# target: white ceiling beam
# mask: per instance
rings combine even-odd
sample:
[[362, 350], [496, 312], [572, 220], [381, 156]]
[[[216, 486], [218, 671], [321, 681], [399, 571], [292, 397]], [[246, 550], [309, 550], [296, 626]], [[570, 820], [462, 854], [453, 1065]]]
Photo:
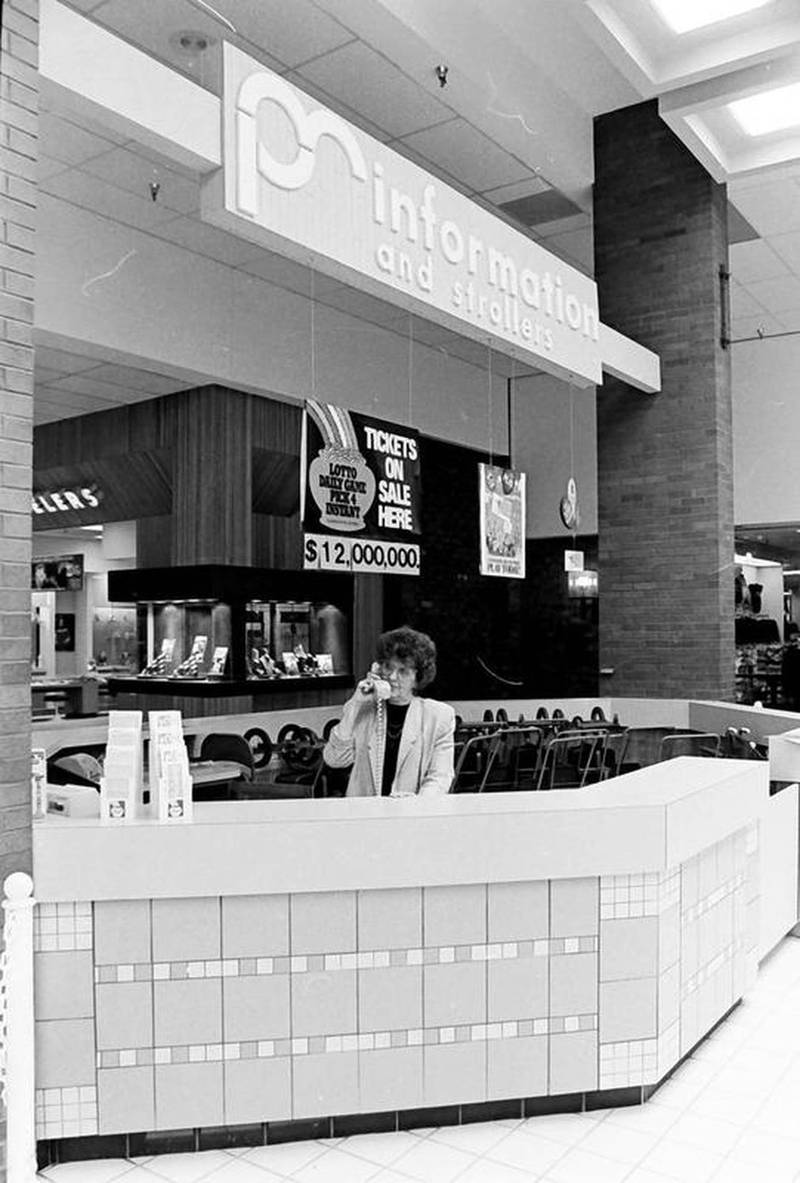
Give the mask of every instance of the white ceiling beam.
[[205, 172], [221, 166], [220, 125], [220, 103], [217, 97], [56, 0], [41, 0], [39, 64], [43, 93], [56, 96], [59, 108], [73, 111], [145, 145], [190, 168]]

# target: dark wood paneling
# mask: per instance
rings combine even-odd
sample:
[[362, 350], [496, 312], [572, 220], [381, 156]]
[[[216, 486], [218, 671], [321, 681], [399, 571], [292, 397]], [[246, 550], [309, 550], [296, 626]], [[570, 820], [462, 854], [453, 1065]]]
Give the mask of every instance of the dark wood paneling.
[[302, 568], [302, 533], [298, 513], [288, 517], [275, 517], [263, 514], [253, 514], [253, 565], [257, 567], [298, 570]]
[[354, 576], [353, 670], [356, 677], [361, 677], [374, 660], [376, 639], [383, 630], [384, 606], [383, 588], [385, 576], [363, 574]]
[[177, 415], [176, 426], [172, 553], [176, 565], [211, 563], [248, 564], [252, 562], [252, 450], [251, 446], [253, 397], [215, 387], [208, 387], [171, 396]]
[[299, 457], [259, 448], [253, 450], [253, 490], [252, 507], [254, 513], [278, 516], [286, 516], [299, 513], [300, 493], [300, 461]]
[[136, 562], [138, 568], [157, 568], [171, 565], [172, 559], [171, 545], [172, 535], [172, 520], [171, 513], [163, 516], [156, 516], [138, 520], [136, 526]]

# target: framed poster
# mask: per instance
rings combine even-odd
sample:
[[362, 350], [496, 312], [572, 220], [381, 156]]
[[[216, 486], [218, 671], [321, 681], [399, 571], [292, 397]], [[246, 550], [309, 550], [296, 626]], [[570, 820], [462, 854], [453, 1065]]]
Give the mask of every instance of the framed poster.
[[32, 561], [31, 584], [32, 590], [60, 590], [79, 591], [83, 588], [84, 554], [73, 554], [39, 558]]
[[76, 618], [74, 613], [55, 613], [55, 651], [75, 652], [75, 622]]
[[304, 568], [361, 572], [419, 574], [419, 542], [421, 508], [419, 435], [413, 428], [392, 424], [337, 407], [308, 400], [304, 408], [301, 462], [301, 514], [304, 532]]
[[480, 534], [480, 571], [482, 575], [525, 579], [525, 474], [515, 470], [481, 463], [478, 467], [479, 473]]

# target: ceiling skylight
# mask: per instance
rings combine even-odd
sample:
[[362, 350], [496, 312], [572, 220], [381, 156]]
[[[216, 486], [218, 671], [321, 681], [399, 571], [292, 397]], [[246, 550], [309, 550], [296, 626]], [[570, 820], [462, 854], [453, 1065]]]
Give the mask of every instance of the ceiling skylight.
[[740, 15], [764, 6], [772, 0], [652, 0], [653, 5], [672, 30], [678, 35]]
[[788, 129], [800, 125], [800, 83], [795, 83], [733, 102], [728, 105], [731, 112], [746, 133], [752, 136], [757, 136]]

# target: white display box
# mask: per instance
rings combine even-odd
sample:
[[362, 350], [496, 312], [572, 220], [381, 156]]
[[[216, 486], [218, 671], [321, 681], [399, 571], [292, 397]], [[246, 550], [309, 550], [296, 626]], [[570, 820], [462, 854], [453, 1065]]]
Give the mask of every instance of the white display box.
[[800, 782], [800, 727], [779, 735], [770, 736], [768, 742], [770, 779], [779, 781]]

